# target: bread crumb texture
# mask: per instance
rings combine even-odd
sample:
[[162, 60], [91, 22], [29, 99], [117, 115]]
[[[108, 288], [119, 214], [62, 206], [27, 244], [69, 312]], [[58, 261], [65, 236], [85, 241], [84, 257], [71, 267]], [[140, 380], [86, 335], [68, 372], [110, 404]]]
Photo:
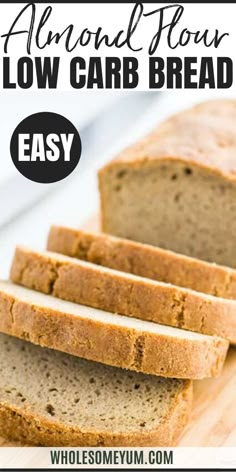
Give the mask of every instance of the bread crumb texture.
[[1, 434], [11, 439], [16, 439], [32, 445], [53, 446], [174, 446], [188, 419], [191, 406], [192, 390], [191, 382], [173, 379], [167, 379], [139, 374], [114, 368], [91, 362], [44, 348], [40, 348], [26, 342], [1, 334], [0, 339], [0, 422]]
[[201, 259], [236, 268], [236, 257], [234, 236], [236, 232], [236, 135], [235, 131], [236, 101], [228, 100], [217, 100], [200, 104], [191, 109], [175, 115], [161, 125], [145, 138], [122, 152], [99, 172], [99, 182], [101, 201], [102, 231], [118, 236], [157, 246]]

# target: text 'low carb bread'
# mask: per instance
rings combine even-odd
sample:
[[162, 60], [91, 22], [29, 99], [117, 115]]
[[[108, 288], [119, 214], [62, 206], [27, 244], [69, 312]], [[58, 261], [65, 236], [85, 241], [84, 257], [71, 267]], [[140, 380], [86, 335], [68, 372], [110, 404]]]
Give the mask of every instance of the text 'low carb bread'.
[[236, 232], [236, 100], [213, 100], [198, 104], [192, 108], [175, 115], [164, 122], [146, 137], [123, 151], [117, 157], [102, 168], [99, 173], [99, 183], [101, 199], [101, 211], [102, 231], [122, 237], [158, 246], [191, 256], [236, 268], [235, 236]]
[[227, 339], [232, 343], [236, 343], [236, 302], [204, 294], [188, 289], [129, 274], [58, 254], [44, 251], [39, 252], [20, 247], [16, 249], [11, 269], [11, 280], [26, 287], [70, 301], [129, 316], [210, 335], [215, 335]]
[[115, 237], [107, 233], [90, 232], [79, 229], [57, 226], [52, 226], [49, 233], [47, 248], [50, 251], [56, 252], [117, 270], [184, 287], [204, 293], [225, 298], [236, 299], [236, 270], [190, 257], [150, 245], [140, 243], [126, 239]]
[[51, 350], [42, 348], [6, 335], [0, 334], [0, 433], [8, 439], [20, 441], [28, 445], [45, 446], [140, 446], [174, 446], [187, 422], [191, 408], [192, 392], [191, 381], [159, 378], [122, 370], [87, 361]]
[[61, 300], [49, 295], [42, 294], [8, 282], [0, 282], [0, 331], [15, 336], [25, 339], [34, 343], [88, 359], [114, 366], [167, 377], [194, 379], [219, 375], [223, 366], [228, 346], [228, 342], [220, 338], [208, 336], [137, 319], [111, 313]]

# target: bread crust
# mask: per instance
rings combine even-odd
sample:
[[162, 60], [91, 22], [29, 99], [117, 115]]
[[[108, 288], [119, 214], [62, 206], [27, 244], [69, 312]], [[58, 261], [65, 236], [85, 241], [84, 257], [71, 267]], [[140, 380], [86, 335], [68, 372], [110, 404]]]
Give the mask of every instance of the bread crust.
[[236, 302], [215, 297], [172, 285], [105, 268], [97, 265], [49, 252], [40, 253], [17, 247], [11, 269], [11, 280], [26, 287], [70, 301], [121, 314], [188, 330], [210, 335], [215, 335], [226, 339], [232, 343], [236, 343]]
[[236, 299], [236, 270], [180, 254], [150, 245], [132, 241], [127, 239], [120, 238], [103, 233], [94, 233], [85, 231], [80, 229], [76, 229], [60, 226], [52, 226], [48, 235], [47, 250], [57, 252], [72, 257], [80, 259], [117, 270], [180, 286], [215, 296], [232, 299]]
[[197, 379], [219, 375], [222, 369], [227, 352], [228, 344], [225, 340], [215, 337], [203, 336], [201, 340], [187, 339], [180, 339], [170, 335], [157, 334], [128, 327], [122, 324], [122, 316], [120, 325], [106, 323], [90, 318], [71, 314], [68, 307], [68, 312], [45, 307], [36, 302], [32, 306], [31, 302], [26, 302], [23, 297], [9, 295], [0, 288], [0, 331], [7, 334], [23, 339], [42, 346], [51, 348], [77, 356], [110, 365], [155, 375], [174, 378]]
[[78, 427], [70, 427], [60, 422], [50, 421], [46, 418], [31, 412], [23, 408], [22, 409], [9, 404], [0, 403], [0, 429], [3, 436], [11, 440], [17, 440], [32, 446], [71, 447], [96, 447], [100, 446], [107, 447], [136, 447], [149, 447], [153, 446], [166, 447], [172, 447], [176, 445], [184, 428], [188, 421], [191, 410], [192, 400], [192, 382], [186, 380], [182, 389], [171, 404], [167, 415], [162, 420], [158, 428], [144, 432], [140, 431], [125, 434], [112, 431], [83, 431]]
[[235, 128], [234, 124], [236, 119], [236, 100], [219, 100], [215, 100], [205, 101], [190, 108], [174, 115], [166, 120], [145, 137], [134, 144], [128, 147], [116, 156], [117, 157], [104, 166], [99, 172], [100, 177], [107, 169], [122, 165], [140, 166], [149, 161], [160, 160], [164, 162], [168, 160], [172, 160], [198, 166], [217, 174], [225, 176], [230, 181], [236, 183], [236, 164], [235, 157], [236, 147]]

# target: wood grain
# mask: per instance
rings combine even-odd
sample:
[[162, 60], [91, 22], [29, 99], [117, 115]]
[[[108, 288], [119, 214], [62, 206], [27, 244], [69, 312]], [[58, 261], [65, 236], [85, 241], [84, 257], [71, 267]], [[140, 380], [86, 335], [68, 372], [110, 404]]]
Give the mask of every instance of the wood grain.
[[235, 407], [236, 387], [236, 348], [230, 348], [222, 375], [216, 379], [210, 379], [194, 382], [194, 397], [192, 414], [191, 419], [179, 444], [181, 446], [236, 446], [236, 411]]
[[[194, 382], [194, 395], [192, 412], [190, 421], [186, 428], [178, 445], [181, 446], [210, 446], [236, 446], [236, 348], [231, 347], [228, 354], [222, 375], [216, 379], [208, 379]], [[98, 227], [98, 218], [92, 218], [86, 226], [86, 229], [96, 230]], [[0, 437], [0, 447], [7, 446], [23, 446], [20, 444], [7, 441]]]

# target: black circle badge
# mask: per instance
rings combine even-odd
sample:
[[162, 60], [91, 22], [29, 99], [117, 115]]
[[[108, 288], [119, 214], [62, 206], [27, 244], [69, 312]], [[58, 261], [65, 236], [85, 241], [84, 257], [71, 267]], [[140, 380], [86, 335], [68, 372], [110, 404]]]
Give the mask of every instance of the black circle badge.
[[13, 163], [19, 172], [25, 177], [33, 181], [40, 183], [51, 183], [59, 181], [70, 175], [77, 165], [80, 159], [81, 153], [81, 142], [79, 134], [74, 125], [65, 117], [56, 113], [48, 112], [40, 112], [29, 116], [19, 123], [12, 135], [10, 146], [10, 150]]

